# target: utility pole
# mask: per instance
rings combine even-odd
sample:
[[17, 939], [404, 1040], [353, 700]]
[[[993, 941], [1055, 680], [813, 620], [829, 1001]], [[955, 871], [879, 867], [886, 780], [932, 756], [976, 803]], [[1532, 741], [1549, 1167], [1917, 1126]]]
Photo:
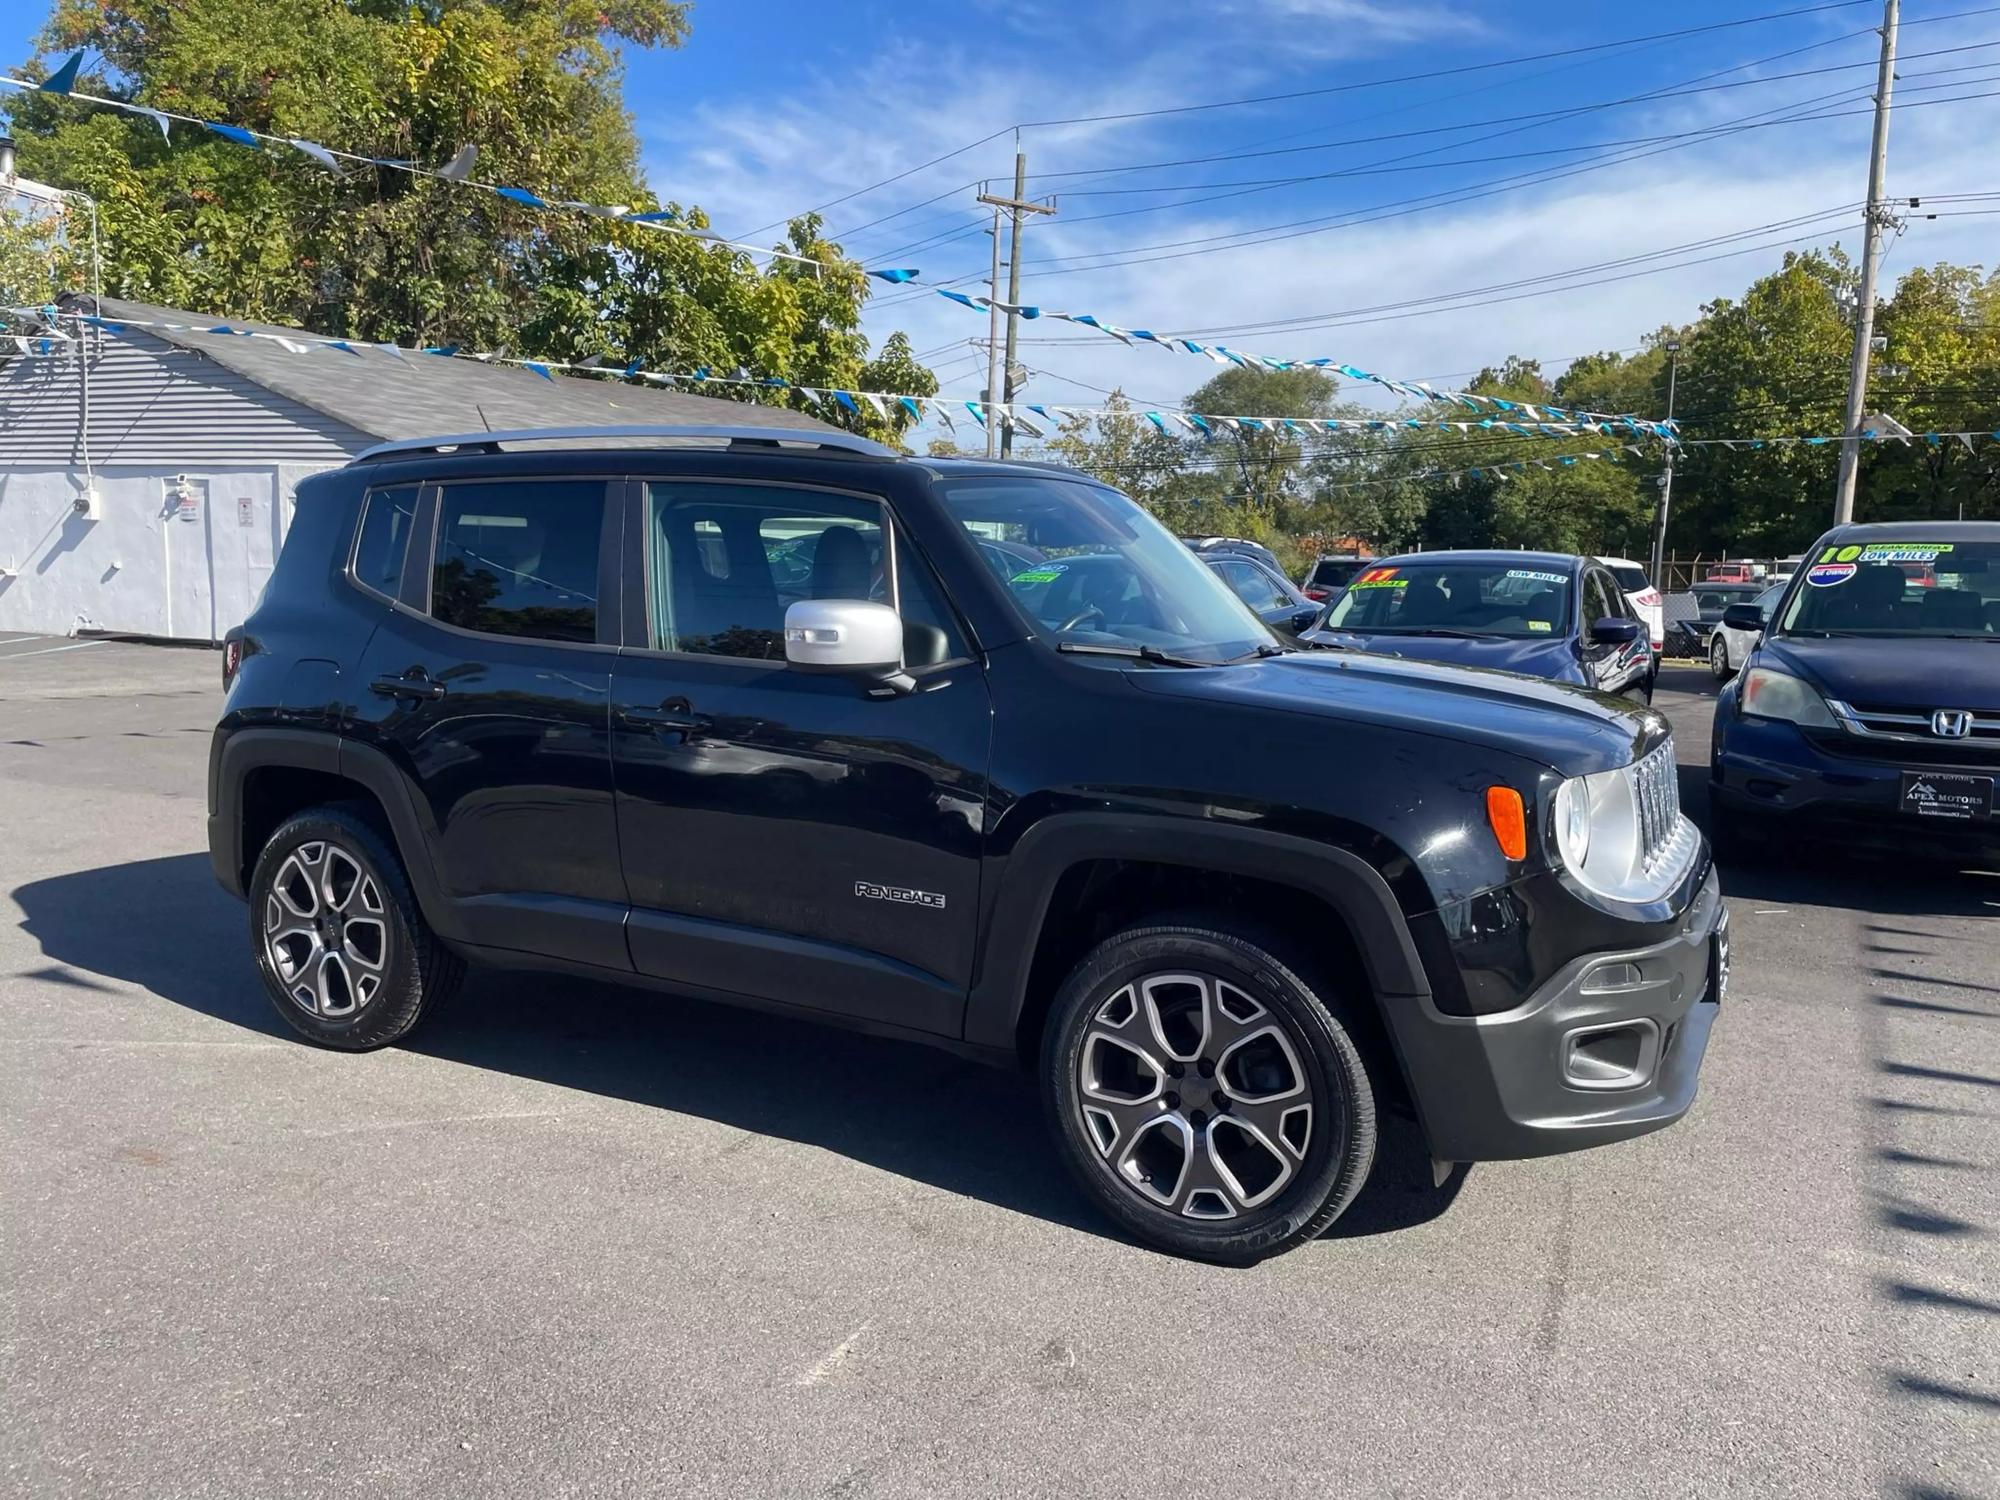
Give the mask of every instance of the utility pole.
[[[1654, 588], [1663, 595], [1668, 592], [1663, 574], [1665, 542], [1670, 510], [1675, 448], [1670, 439], [1665, 441], [1665, 454], [1663, 471], [1658, 480], [1660, 492], [1651, 561], [1651, 577]], [[1670, 362], [1666, 419], [1670, 424], [1673, 418], [1677, 380], [1677, 365], [1680, 342], [1676, 339], [1664, 343]]]
[[1891, 218], [1884, 205], [1887, 141], [1899, 20], [1899, 0], [1886, 0], [1883, 25], [1865, 223], [1865, 236], [1851, 371], [1840, 452], [1834, 524], [1846, 524], [1853, 520], [1862, 421], [1866, 399], [1875, 305], [1877, 273], [1883, 230]]
[[[997, 305], [989, 305], [988, 374], [984, 395], [986, 457], [991, 458], [996, 455], [997, 423], [993, 408], [999, 397], [1001, 382], [998, 366], [1001, 351], [1000, 328], [1000, 311]], [[1000, 209], [995, 206], [990, 231], [992, 241], [992, 268], [989, 280], [989, 304], [997, 304], [1001, 257]], [[996, 201], [982, 193], [977, 200], [983, 203]]]
[[[1025, 214], [1055, 214], [1055, 204], [1025, 201], [1026, 156], [1017, 148], [1013, 197], [1007, 198], [981, 193], [976, 200], [995, 209], [992, 231], [994, 239], [993, 268], [988, 297], [998, 302], [1000, 217], [1003, 210], [1012, 217], [1007, 302], [1017, 306], [1020, 298], [1020, 261], [1022, 228]], [[1013, 432], [1011, 423], [997, 429], [990, 408], [995, 402], [1011, 402], [1016, 389], [1013, 376], [1017, 337], [1018, 314], [1007, 312], [1003, 355], [997, 307], [990, 324], [989, 374], [986, 398], [989, 408], [987, 427], [987, 456], [994, 456], [997, 439], [1001, 457], [1011, 454]]]

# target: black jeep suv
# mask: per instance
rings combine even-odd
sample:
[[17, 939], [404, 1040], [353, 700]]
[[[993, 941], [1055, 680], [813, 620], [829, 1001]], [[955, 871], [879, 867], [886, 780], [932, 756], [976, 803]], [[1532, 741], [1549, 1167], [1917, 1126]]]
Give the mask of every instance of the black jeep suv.
[[1726, 919], [1705, 842], [1679, 811], [1672, 741], [1652, 711], [1527, 678], [1292, 645], [1275, 638], [1197, 557], [1127, 498], [1067, 469], [902, 456], [856, 439], [783, 429], [609, 429], [469, 436], [384, 445], [300, 485], [292, 528], [262, 603], [226, 646], [227, 701], [210, 759], [210, 841], [218, 879], [248, 901], [254, 958], [280, 1015], [313, 1042], [357, 1051], [395, 1041], [461, 982], [466, 959], [593, 976], [838, 1022], [1037, 1068], [1061, 1153], [1088, 1193], [1137, 1237], [1186, 1254], [1245, 1262], [1314, 1236], [1346, 1208], [1371, 1169], [1378, 1106], [1411, 1107], [1438, 1162], [1530, 1156], [1615, 1141], [1668, 1125], [1688, 1110], [1727, 971]]

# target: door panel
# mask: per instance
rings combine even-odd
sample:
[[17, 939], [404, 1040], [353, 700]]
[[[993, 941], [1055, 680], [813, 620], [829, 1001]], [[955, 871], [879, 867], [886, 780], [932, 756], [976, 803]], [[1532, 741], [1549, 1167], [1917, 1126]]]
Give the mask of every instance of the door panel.
[[[433, 577], [429, 615], [403, 605], [391, 610], [367, 646], [357, 684], [353, 733], [385, 750], [412, 781], [433, 837], [436, 868], [465, 941], [629, 968], [621, 930], [627, 904], [618, 858], [608, 719], [612, 645], [596, 643], [606, 486], [601, 480], [449, 484], [427, 495], [411, 563]], [[436, 537], [435, 564], [422, 539]]]
[[[933, 581], [896, 553], [878, 501], [812, 491], [703, 482], [648, 485], [642, 505], [650, 638], [693, 649], [623, 652], [614, 670], [612, 740], [618, 787], [618, 826], [633, 914], [629, 931], [634, 966], [653, 976], [956, 1035], [970, 978], [990, 735], [989, 699], [981, 666], [965, 658]], [[884, 695], [851, 678], [800, 673], [769, 657], [788, 602], [859, 595], [897, 602], [913, 634], [941, 664], [917, 673], [917, 692]]]

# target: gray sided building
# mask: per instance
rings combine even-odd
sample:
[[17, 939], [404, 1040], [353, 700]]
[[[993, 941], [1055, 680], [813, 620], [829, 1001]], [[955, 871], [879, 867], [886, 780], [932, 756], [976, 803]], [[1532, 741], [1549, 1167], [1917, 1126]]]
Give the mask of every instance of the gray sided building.
[[273, 568], [298, 481], [379, 441], [490, 429], [631, 424], [762, 425], [825, 431], [827, 425], [800, 413], [619, 382], [541, 375], [514, 367], [354, 345], [355, 352], [205, 331], [222, 325], [300, 339], [298, 331], [106, 298], [100, 312], [113, 329], [84, 328], [73, 343], [0, 340], [0, 631], [110, 631], [212, 643], [248, 613]]

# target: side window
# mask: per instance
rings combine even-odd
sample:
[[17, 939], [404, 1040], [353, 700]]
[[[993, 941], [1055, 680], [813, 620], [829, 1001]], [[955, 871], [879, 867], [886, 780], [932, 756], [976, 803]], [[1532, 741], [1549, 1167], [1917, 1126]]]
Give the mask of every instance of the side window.
[[1612, 605], [1605, 588], [1602, 574], [1594, 570], [1587, 573], [1585, 577], [1583, 605], [1583, 628], [1586, 632], [1601, 618], [1617, 618], [1619, 613]]
[[[892, 604], [904, 617], [911, 665], [933, 664], [965, 652], [935, 583], [906, 546], [893, 546], [883, 505], [875, 501], [776, 486], [728, 485], [689, 481], [649, 483], [646, 527], [649, 641], [653, 649], [782, 661], [784, 611], [802, 600], [857, 600]], [[893, 581], [885, 562], [890, 552], [896, 555]]]
[[356, 581], [373, 591], [393, 599], [398, 593], [407, 542], [415, 511], [418, 491], [416, 485], [371, 491], [367, 496], [353, 556], [352, 575]]
[[1289, 605], [1289, 597], [1265, 569], [1253, 567], [1249, 570], [1252, 575], [1251, 592], [1246, 597], [1254, 609], [1278, 609]]
[[599, 562], [607, 486], [603, 480], [520, 481], [445, 484], [441, 489], [430, 613], [444, 623], [486, 633], [568, 642], [593, 642], [597, 637]]
[[1209, 565], [1238, 597], [1254, 607], [1250, 587], [1250, 571], [1246, 565], [1232, 561], [1218, 561]]

